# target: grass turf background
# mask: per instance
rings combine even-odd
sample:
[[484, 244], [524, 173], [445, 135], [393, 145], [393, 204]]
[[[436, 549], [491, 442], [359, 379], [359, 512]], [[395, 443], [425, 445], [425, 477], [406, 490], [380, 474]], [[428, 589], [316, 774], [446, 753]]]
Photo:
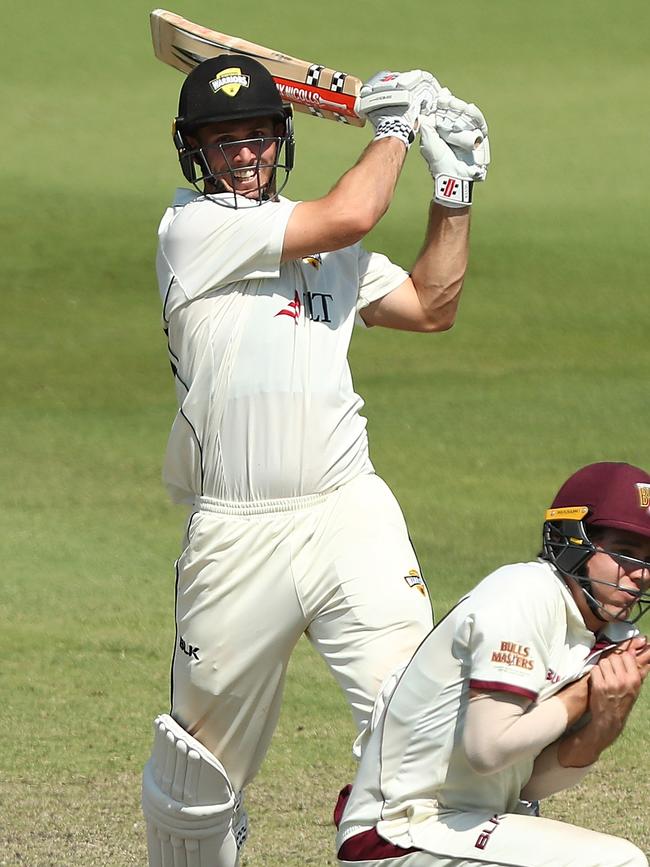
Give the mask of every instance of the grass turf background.
[[[13, 3], [6, 13], [0, 92], [5, 132], [0, 167], [3, 196], [0, 220], [2, 254], [0, 520], [3, 555], [0, 602], [0, 720], [6, 743], [0, 755], [0, 865], [144, 865], [144, 832], [138, 806], [139, 772], [149, 750], [151, 718], [166, 706], [172, 634], [172, 563], [181, 533], [182, 516], [166, 502], [159, 471], [174, 405], [153, 271], [156, 222], [180, 177], [168, 132], [182, 76], [152, 58], [147, 21], [150, 4], [120, 0], [105, 8], [72, 0], [59, 7]], [[395, 6], [333, 0], [320, 9], [292, 2], [260, 11], [196, 1], [172, 7], [189, 19], [366, 77], [379, 68], [431, 68], [443, 83], [480, 105], [490, 122], [494, 161], [487, 185], [476, 190], [472, 259], [458, 324], [449, 334], [431, 337], [375, 331], [354, 336], [352, 362], [356, 386], [366, 400], [373, 461], [401, 499], [439, 616], [488, 568], [535, 553], [543, 507], [566, 475], [582, 463], [617, 458], [649, 466], [647, 391], [650, 357], [647, 336], [648, 215], [644, 162], [650, 124], [645, 103], [649, 66], [646, 45], [650, 8], [640, 0], [532, 4], [470, 0], [460, 7], [420, 0]], [[333, 864], [330, 817], [336, 790], [350, 777], [352, 724], [328, 674], [306, 645], [300, 645], [292, 665], [282, 721], [262, 774], [250, 791], [253, 819], [246, 865]], [[544, 813], [627, 836], [650, 850], [649, 787], [643, 756], [648, 745], [648, 697], [643, 696], [627, 731], [584, 786], [547, 802]], [[300, 115], [297, 119], [298, 163], [288, 191], [296, 199], [321, 195], [351, 163], [369, 138], [367, 130], [347, 129]], [[368, 242], [408, 268], [422, 240], [430, 182], [415, 147], [409, 157], [393, 207]]]

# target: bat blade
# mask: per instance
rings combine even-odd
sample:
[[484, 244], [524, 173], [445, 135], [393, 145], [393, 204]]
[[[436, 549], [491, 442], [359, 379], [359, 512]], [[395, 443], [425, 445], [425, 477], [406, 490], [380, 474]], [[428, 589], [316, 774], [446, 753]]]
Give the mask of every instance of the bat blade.
[[163, 62], [187, 74], [203, 60], [222, 54], [241, 54], [254, 58], [270, 72], [284, 100], [291, 103], [298, 111], [356, 126], [363, 126], [366, 120], [355, 113], [354, 105], [362, 83], [359, 78], [337, 70], [296, 58], [234, 36], [230, 36], [198, 25], [174, 13], [161, 9], [155, 9], [150, 16], [152, 39], [155, 56]]

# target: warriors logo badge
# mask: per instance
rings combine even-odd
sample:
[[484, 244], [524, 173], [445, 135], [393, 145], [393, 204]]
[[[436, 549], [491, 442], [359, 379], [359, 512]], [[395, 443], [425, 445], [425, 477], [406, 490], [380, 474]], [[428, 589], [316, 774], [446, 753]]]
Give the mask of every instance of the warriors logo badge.
[[242, 73], [240, 68], [233, 67], [225, 69], [218, 73], [214, 79], [210, 81], [210, 86], [215, 93], [221, 92], [230, 97], [236, 96], [241, 87], [249, 88], [250, 84], [250, 76]]

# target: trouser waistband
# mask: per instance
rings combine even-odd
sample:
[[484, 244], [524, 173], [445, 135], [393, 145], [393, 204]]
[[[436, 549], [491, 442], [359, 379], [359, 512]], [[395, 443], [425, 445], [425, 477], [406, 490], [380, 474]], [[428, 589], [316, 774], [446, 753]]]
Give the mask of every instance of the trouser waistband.
[[207, 497], [200, 497], [195, 505], [201, 510], [220, 514], [245, 516], [261, 514], [290, 512], [309, 508], [324, 502], [332, 494], [339, 488], [333, 488], [324, 492], [308, 495], [287, 498], [251, 501], [228, 501]]

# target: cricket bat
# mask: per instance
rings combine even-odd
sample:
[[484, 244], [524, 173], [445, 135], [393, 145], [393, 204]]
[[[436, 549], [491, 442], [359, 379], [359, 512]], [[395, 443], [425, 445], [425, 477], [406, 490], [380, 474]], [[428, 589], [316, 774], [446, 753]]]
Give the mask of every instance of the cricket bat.
[[161, 9], [155, 9], [150, 16], [153, 47], [157, 58], [186, 74], [203, 60], [222, 54], [242, 54], [257, 60], [270, 72], [284, 100], [291, 103], [298, 111], [360, 127], [366, 123], [355, 111], [355, 102], [362, 84], [360, 79], [347, 73], [296, 58], [263, 46], [200, 26], [174, 13]]

